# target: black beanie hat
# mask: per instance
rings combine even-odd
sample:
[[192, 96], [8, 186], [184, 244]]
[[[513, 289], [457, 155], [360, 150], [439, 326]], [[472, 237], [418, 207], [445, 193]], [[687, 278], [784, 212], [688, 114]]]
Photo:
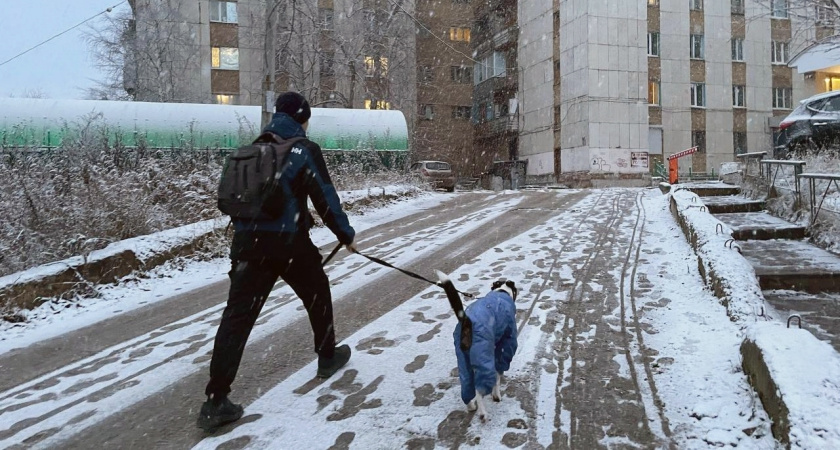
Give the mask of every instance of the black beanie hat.
[[301, 94], [294, 92], [286, 92], [278, 96], [275, 104], [276, 112], [279, 113], [285, 113], [292, 117], [297, 122], [302, 124], [308, 121], [311, 116], [311, 109], [306, 99]]

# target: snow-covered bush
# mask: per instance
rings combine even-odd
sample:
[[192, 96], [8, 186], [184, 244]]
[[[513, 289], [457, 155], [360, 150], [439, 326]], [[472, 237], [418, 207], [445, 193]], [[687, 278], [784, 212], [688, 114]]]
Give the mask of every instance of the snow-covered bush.
[[[76, 255], [85, 255], [112, 242], [164, 230], [218, 216], [216, 205], [216, 188], [225, 156], [219, 150], [190, 148], [158, 149], [124, 147], [106, 128], [89, 124], [78, 126], [77, 139], [55, 150], [0, 148], [0, 276]], [[390, 167], [374, 152], [358, 152], [359, 158], [341, 158], [327, 153], [327, 162], [338, 190], [349, 190], [410, 181], [402, 165]], [[224, 242], [206, 243], [209, 254], [224, 254]]]

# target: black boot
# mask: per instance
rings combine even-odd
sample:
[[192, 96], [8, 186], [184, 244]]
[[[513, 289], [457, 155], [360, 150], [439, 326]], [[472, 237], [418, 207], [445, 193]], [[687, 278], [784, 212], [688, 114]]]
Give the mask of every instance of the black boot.
[[329, 378], [341, 368], [349, 361], [351, 354], [351, 348], [347, 345], [343, 345], [335, 347], [334, 355], [330, 358], [322, 356], [319, 356], [318, 364], [317, 377], [322, 378]]
[[233, 422], [241, 418], [244, 412], [244, 408], [240, 405], [234, 404], [225, 396], [217, 396], [213, 398], [208, 396], [207, 400], [202, 406], [197, 422], [198, 426], [208, 432], [222, 425]]

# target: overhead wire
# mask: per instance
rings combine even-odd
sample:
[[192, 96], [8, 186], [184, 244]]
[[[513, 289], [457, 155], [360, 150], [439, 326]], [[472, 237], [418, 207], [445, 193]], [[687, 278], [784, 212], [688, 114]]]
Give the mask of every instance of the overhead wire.
[[98, 13], [71, 27], [49, 38], [35, 45], [0, 63], [0, 67], [18, 58], [43, 45], [67, 33], [92, 20], [104, 14], [110, 13], [116, 8], [127, 2], [127, 0], [121, 2], [109, 7], [103, 11]]
[[427, 27], [419, 20], [413, 15], [404, 9], [401, 4], [394, 0], [390, 0], [392, 4], [401, 10], [405, 14], [432, 36], [433, 36], [442, 43], [448, 48], [454, 52], [457, 53], [471, 61], [477, 64], [482, 64], [470, 56], [455, 48]]

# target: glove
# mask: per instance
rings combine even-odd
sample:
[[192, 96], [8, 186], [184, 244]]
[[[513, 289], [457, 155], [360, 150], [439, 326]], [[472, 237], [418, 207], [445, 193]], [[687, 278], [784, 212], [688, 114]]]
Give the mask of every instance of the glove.
[[352, 243], [345, 245], [346, 249], [352, 253], [358, 253], [358, 251], [356, 247], [354, 242], [350, 242]]

